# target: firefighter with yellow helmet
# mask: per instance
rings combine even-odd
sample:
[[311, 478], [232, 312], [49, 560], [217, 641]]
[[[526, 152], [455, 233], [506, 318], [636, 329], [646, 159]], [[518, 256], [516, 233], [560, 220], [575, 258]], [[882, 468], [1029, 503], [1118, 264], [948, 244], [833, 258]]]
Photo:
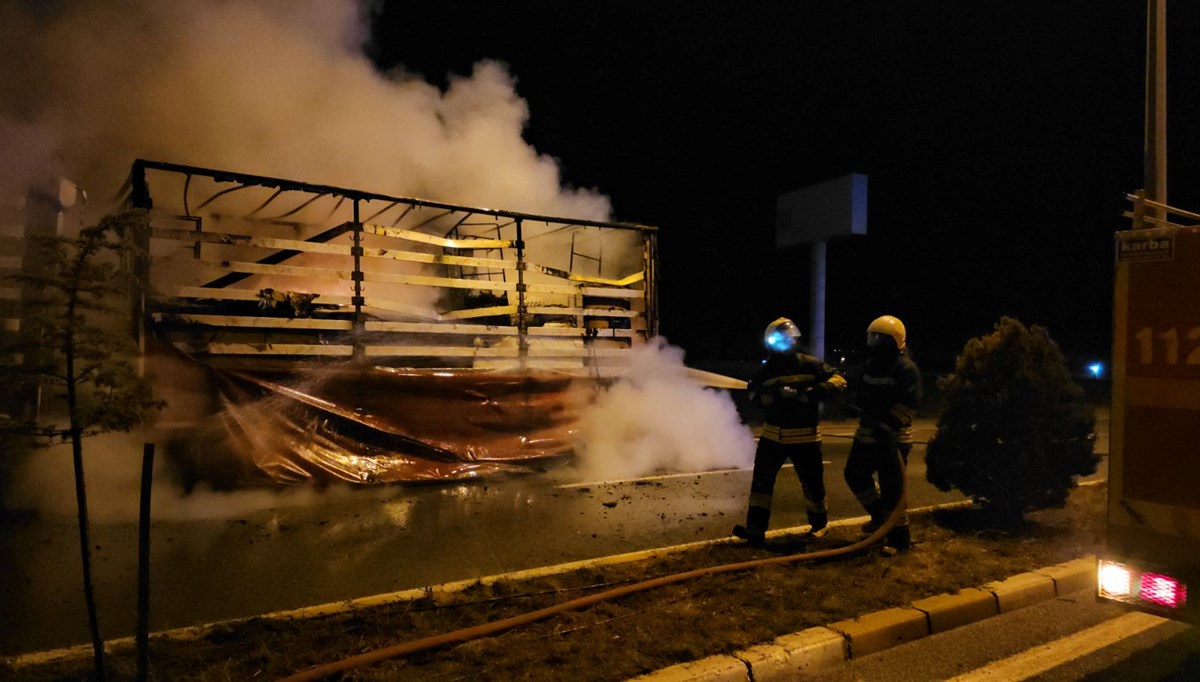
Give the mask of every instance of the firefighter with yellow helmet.
[[[844, 471], [844, 477], [850, 489], [870, 515], [870, 520], [862, 529], [864, 533], [872, 533], [883, 525], [896, 507], [905, 503], [902, 497], [904, 469], [913, 441], [913, 423], [921, 398], [921, 379], [919, 370], [907, 348], [905, 327], [899, 319], [885, 314], [871, 322], [867, 329], [868, 357], [852, 403], [860, 413], [860, 420]], [[907, 550], [911, 543], [906, 514], [902, 512], [900, 519], [888, 534], [886, 546], [899, 550]]]
[[779, 469], [790, 459], [798, 476], [806, 503], [811, 537], [819, 537], [825, 534], [828, 520], [825, 502], [825, 491], [819, 422], [819, 404], [821, 400], [844, 389], [847, 383], [843, 377], [819, 358], [805, 354], [799, 350], [800, 330], [790, 319], [780, 318], [770, 323], [764, 334], [764, 344], [768, 352], [762, 366], [748, 384], [748, 396], [753, 403], [765, 409], [764, 420], [756, 451], [745, 525], [734, 526], [733, 534], [756, 545], [763, 545], [770, 517], [774, 489]]

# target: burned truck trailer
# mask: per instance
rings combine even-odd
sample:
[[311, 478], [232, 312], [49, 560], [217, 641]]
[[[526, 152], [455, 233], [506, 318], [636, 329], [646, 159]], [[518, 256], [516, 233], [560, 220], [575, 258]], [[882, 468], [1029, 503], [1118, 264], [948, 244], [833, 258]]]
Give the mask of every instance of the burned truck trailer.
[[367, 483], [454, 479], [528, 468], [568, 456], [584, 386], [621, 373], [633, 351], [657, 333], [656, 229], [644, 225], [571, 219], [449, 204], [218, 170], [141, 160], [133, 165], [126, 204], [146, 211], [139, 279], [146, 284], [135, 302], [147, 374], [171, 406], [158, 424], [191, 478], [231, 486], [253, 480], [290, 484], [313, 479]]

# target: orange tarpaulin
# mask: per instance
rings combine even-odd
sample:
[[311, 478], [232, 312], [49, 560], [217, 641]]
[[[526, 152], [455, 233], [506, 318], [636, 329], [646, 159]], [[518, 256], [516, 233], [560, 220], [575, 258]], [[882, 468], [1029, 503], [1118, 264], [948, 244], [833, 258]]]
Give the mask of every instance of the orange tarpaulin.
[[185, 478], [224, 486], [259, 482], [290, 484], [314, 480], [372, 484], [470, 478], [497, 473], [527, 471], [570, 456], [583, 380], [551, 371], [513, 372], [458, 369], [444, 370], [400, 369], [381, 367], [334, 367], [300, 373], [216, 369], [216, 383], [224, 408], [201, 434], [191, 434], [173, 449], [184, 454]]

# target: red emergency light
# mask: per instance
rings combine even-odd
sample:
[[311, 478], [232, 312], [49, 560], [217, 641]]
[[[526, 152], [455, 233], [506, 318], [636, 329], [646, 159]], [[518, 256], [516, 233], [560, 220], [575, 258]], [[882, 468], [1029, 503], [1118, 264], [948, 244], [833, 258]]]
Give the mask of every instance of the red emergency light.
[[1173, 609], [1183, 606], [1186, 602], [1186, 585], [1171, 576], [1151, 573], [1144, 573], [1141, 578], [1140, 596], [1143, 600]]
[[1181, 580], [1167, 574], [1144, 571], [1128, 564], [1102, 559], [1099, 561], [1098, 588], [1098, 596], [1102, 598], [1122, 602], [1133, 605], [1141, 604], [1154, 607], [1160, 607], [1174, 610], [1184, 607], [1187, 601], [1187, 584]]

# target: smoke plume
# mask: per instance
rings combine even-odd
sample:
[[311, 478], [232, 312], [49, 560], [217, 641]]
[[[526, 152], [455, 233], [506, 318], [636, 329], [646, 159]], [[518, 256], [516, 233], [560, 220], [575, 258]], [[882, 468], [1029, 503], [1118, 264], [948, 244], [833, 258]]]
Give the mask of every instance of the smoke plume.
[[608, 219], [609, 201], [593, 191], [563, 188], [556, 161], [530, 147], [522, 137], [530, 113], [505, 65], [492, 61], [479, 61], [470, 75], [453, 77], [444, 91], [401, 70], [382, 74], [363, 53], [369, 15], [364, 3], [351, 0], [121, 0], [0, 2], [0, 155], [6, 160], [0, 174], [0, 202], [20, 196], [32, 173], [43, 172], [52, 156], [54, 169], [106, 204], [125, 180], [133, 160], [138, 157], [456, 203], [596, 220]]

